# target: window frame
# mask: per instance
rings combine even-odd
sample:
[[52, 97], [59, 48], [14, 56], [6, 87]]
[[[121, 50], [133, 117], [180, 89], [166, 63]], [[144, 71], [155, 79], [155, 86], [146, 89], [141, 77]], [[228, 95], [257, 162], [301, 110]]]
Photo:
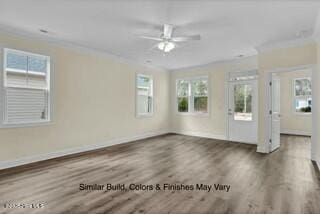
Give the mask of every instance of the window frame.
[[[135, 115], [136, 113], [136, 118], [144, 118], [153, 117], [154, 113], [154, 81], [153, 76], [148, 74], [136, 73], [135, 78], [135, 102], [136, 108]], [[145, 77], [150, 79], [151, 81], [151, 96], [152, 100], [151, 107], [151, 112], [147, 113], [139, 113], [138, 108], [138, 77]]]
[[[8, 47], [0, 47], [1, 51], [0, 50], [1, 59], [0, 63], [2, 68], [0, 79], [0, 93], [1, 91], [0, 100], [0, 128], [13, 128], [28, 127], [37, 126], [48, 125], [52, 124], [53, 108], [53, 93], [52, 62], [52, 57], [45, 54], [35, 53], [31, 52]], [[15, 123], [5, 121], [7, 111], [6, 106], [6, 93], [7, 88], [20, 88], [24, 89], [27, 88], [32, 89], [47, 90], [47, 115], [46, 113], [47, 118], [46, 120], [32, 121], [24, 122], [26, 121], [17, 122], [13, 122]], [[47, 69], [45, 75], [40, 72], [36, 72], [32, 71], [32, 75], [37, 75], [46, 76], [46, 80], [47, 86], [46, 88], [34, 87], [21, 87], [7, 86], [7, 69], [6, 65], [7, 61], [7, 52], [11, 52], [24, 55], [45, 58], [47, 63]], [[21, 73], [18, 68], [15, 72]]]
[[[177, 78], [175, 83], [176, 87], [175, 102], [175, 110], [176, 114], [180, 115], [184, 115], [208, 117], [210, 114], [210, 89], [209, 76], [197, 76], [195, 77], [189, 77], [181, 78]], [[197, 97], [205, 97], [203, 96], [194, 96], [193, 82], [197, 80], [206, 80], [207, 82], [207, 112], [194, 111], [194, 98]], [[189, 87], [188, 106], [188, 112], [179, 112], [178, 105], [178, 97], [179, 99], [178, 92], [178, 84], [181, 80], [189, 82]]]
[[[175, 108], [177, 112], [177, 113], [182, 114], [186, 114], [190, 113], [191, 103], [190, 105], [191, 101], [191, 95], [192, 91], [191, 93], [190, 81], [186, 79], [177, 79], [176, 82], [176, 103]], [[179, 81], [187, 81], [188, 83], [188, 95], [186, 96], [178, 96], [178, 85]], [[188, 111], [186, 112], [179, 112], [178, 107], [178, 98], [184, 98], [184, 97], [188, 99]]]
[[[313, 95], [312, 88], [312, 81], [311, 77], [300, 77], [298, 78], [294, 78], [293, 81], [293, 112], [296, 115], [305, 116], [312, 115], [312, 106], [311, 108], [311, 112], [297, 112], [296, 109], [296, 100], [299, 99], [306, 99], [311, 98], [312, 101], [312, 93]], [[311, 83], [311, 95], [296, 95], [296, 80], [302, 80], [304, 79], [308, 79]]]

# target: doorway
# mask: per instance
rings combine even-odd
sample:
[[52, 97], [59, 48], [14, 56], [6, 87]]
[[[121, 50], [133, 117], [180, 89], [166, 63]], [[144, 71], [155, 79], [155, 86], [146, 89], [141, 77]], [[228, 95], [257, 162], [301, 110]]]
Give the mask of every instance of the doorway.
[[[281, 147], [281, 135], [284, 134], [287, 136], [303, 136], [310, 139], [312, 137], [313, 119], [312, 115], [313, 101], [312, 85], [314, 84], [312, 80], [313, 69], [309, 67], [302, 67], [300, 68], [293, 68], [273, 71], [268, 74], [268, 86], [269, 84], [268, 92], [269, 96], [268, 101], [268, 132], [269, 139], [268, 146], [269, 152], [275, 151]], [[311, 140], [311, 152], [312, 148], [313, 140]]]
[[253, 144], [257, 144], [258, 120], [258, 101], [257, 92], [258, 88], [257, 75], [256, 71], [250, 71], [248, 72], [235, 72], [229, 73], [228, 90], [228, 139], [231, 141], [247, 143]]

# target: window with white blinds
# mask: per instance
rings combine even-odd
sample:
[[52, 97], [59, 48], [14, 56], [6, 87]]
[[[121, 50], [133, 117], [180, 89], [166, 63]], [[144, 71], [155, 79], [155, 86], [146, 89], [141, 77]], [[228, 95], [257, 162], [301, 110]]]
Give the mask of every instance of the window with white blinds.
[[26, 52], [9, 49], [4, 49], [4, 64], [3, 87], [4, 91], [3, 96], [3, 107], [4, 113], [3, 124], [23, 124], [49, 122], [50, 118], [50, 98], [50, 57]]

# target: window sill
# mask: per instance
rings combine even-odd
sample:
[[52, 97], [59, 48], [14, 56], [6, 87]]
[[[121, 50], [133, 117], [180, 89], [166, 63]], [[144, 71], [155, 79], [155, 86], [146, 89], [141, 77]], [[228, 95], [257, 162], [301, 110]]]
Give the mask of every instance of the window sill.
[[295, 114], [293, 115], [300, 116], [312, 116], [312, 112], [308, 113], [296, 112], [292, 112]]
[[137, 119], [142, 118], [149, 118], [153, 117], [153, 113], [149, 113], [151, 114], [136, 114], [136, 118], [139, 118]]
[[37, 122], [21, 123], [4, 123], [0, 124], [0, 128], [18, 128], [33, 127], [42, 126], [51, 125], [54, 123], [51, 121], [40, 121], [42, 122]]
[[205, 117], [209, 117], [209, 113], [203, 113], [189, 112], [184, 112], [186, 113], [182, 112], [177, 112], [177, 115], [184, 116], [194, 116]]

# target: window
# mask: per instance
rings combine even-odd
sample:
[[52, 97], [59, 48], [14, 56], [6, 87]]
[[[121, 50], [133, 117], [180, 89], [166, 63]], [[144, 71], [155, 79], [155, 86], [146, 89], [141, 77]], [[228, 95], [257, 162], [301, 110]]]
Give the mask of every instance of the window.
[[9, 49], [4, 49], [4, 59], [3, 88], [4, 92], [2, 97], [3, 101], [3, 125], [29, 124], [46, 122], [50, 121], [50, 105], [49, 107], [50, 99], [50, 57], [15, 50]]
[[153, 113], [153, 80], [151, 76], [144, 75], [140, 74], [138, 74], [136, 78], [136, 83], [137, 105], [137, 116], [151, 116]]
[[248, 84], [236, 84], [234, 87], [234, 120], [248, 121], [252, 121], [252, 96], [253, 90], [252, 85]]
[[178, 112], [185, 113], [189, 112], [190, 113], [208, 113], [208, 81], [206, 77], [205, 78], [201, 78], [185, 79], [177, 80], [177, 106]]
[[309, 78], [300, 78], [294, 80], [294, 108], [296, 113], [311, 113], [312, 109], [312, 94], [311, 79]]
[[189, 110], [189, 104], [190, 90], [190, 86], [189, 81], [183, 80], [179, 80], [178, 83], [178, 111], [181, 112], [188, 112]]

